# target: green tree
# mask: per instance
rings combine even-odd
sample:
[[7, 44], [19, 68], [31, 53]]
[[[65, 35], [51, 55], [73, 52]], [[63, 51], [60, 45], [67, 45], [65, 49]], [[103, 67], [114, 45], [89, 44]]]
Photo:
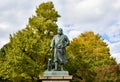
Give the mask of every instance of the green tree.
[[56, 23], [57, 22], [57, 18], [61, 16], [57, 14], [59, 13], [56, 11], [52, 2], [45, 2], [47, 3], [43, 3], [38, 7], [37, 7], [36, 11], [36, 15], [29, 18], [29, 22], [25, 29], [23, 29], [19, 31], [13, 35], [10, 35], [10, 42], [6, 45], [8, 46], [4, 46], [5, 56], [5, 61], [2, 63], [1, 64], [2, 67], [0, 69], [0, 75], [6, 79], [9, 79], [16, 82], [27, 80], [31, 81], [35, 81], [38, 80], [40, 73], [41, 75], [46, 68], [46, 65], [47, 59], [50, 55], [49, 50], [50, 42], [54, 34], [55, 35], [58, 27]]
[[79, 81], [84, 80], [86, 82], [93, 82], [94, 79], [97, 74], [96, 68], [100, 67], [101, 68], [107, 68], [107, 66], [114, 64], [116, 64], [115, 60], [111, 57], [110, 56], [108, 45], [104, 42], [101, 38], [99, 34], [95, 34], [92, 32], [87, 32], [83, 33], [76, 38], [75, 38], [71, 41], [71, 45], [67, 48], [68, 60], [69, 60], [67, 65], [66, 66], [66, 70], [67, 68], [72, 75], [73, 73], [74, 79], [73, 81]]
[[120, 82], [120, 65], [119, 64], [117, 65], [110, 65], [106, 68], [97, 68], [97, 70], [96, 70], [98, 74], [97, 75], [95, 78], [94, 82]]

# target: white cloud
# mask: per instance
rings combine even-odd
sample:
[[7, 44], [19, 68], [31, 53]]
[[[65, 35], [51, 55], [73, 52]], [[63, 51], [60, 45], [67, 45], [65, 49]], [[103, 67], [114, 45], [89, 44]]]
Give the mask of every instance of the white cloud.
[[110, 51], [111, 49], [111, 54], [115, 54], [120, 52], [119, 46], [120, 48], [120, 42], [115, 42], [117, 43], [109, 43]]
[[[108, 28], [109, 32], [108, 30], [106, 34], [108, 35], [109, 38], [110, 36], [110, 41], [115, 42], [116, 41], [120, 41], [120, 24], [119, 23], [115, 23], [117, 24], [114, 24]], [[119, 20], [118, 19], [118, 21], [119, 21]]]
[[[70, 38], [70, 39], [77, 36], [82, 32], [89, 31], [94, 31], [95, 33], [99, 33], [101, 35], [106, 35], [107, 37], [108, 38], [104, 38], [107, 42], [110, 47], [110, 51], [112, 55], [113, 56], [117, 58], [117, 62], [119, 57], [119, 55], [115, 56], [114, 55], [119, 53], [120, 51], [119, 52], [120, 44], [119, 46], [120, 38], [120, 4], [120, 0], [64, 0], [66, 1], [62, 1], [64, 4], [61, 3], [62, 7], [61, 15], [62, 17], [58, 20], [61, 21], [62, 21], [63, 28], [67, 30], [68, 29], [70, 30], [68, 31], [67, 31]], [[68, 28], [67, 26], [68, 24]], [[72, 26], [69, 26], [70, 25]]]
[[120, 9], [120, 3], [119, 5], [120, 1], [120, 0], [114, 0], [113, 7], [116, 9]]
[[71, 40], [79, 35], [81, 32], [76, 30], [71, 30], [73, 31], [70, 31], [68, 35], [69, 35], [70, 40]]
[[0, 29], [2, 30], [6, 30], [8, 27], [9, 29], [8, 24], [4, 23], [0, 23]]
[[9, 42], [9, 39], [1, 39], [0, 44], [0, 48], [4, 47], [3, 46], [2, 44], [5, 44]]
[[117, 63], [120, 63], [120, 48], [119, 50], [120, 46], [120, 42], [111, 43], [107, 40], [104, 41], [108, 44], [109, 49], [110, 47], [110, 52], [112, 57], [116, 58]]
[[[81, 33], [87, 31], [93, 31], [102, 35], [106, 35], [107, 37], [104, 38], [110, 46], [111, 54], [116, 57], [119, 58], [118, 56], [120, 45], [120, 4], [120, 0], [52, 0], [54, 3], [56, 9], [61, 16], [61, 18], [59, 18], [58, 23], [57, 23], [59, 27], [63, 28], [64, 31], [66, 35], [68, 35], [70, 39], [71, 39], [78, 36]], [[25, 27], [25, 26], [28, 22], [28, 18], [32, 16], [35, 12], [36, 6], [37, 6], [42, 2], [51, 1], [49, 0], [19, 0], [21, 1], [13, 0], [0, 0], [0, 12], [1, 10], [0, 17], [0, 45], [2, 45], [8, 42], [9, 36], [9, 34], [13, 33]], [[115, 55], [116, 53], [117, 55], [117, 56]]]
[[[112, 4], [116, 3], [112, 0], [69, 0], [71, 1], [67, 0], [62, 2], [64, 2], [63, 6], [61, 3], [63, 9], [61, 15], [62, 13], [62, 18], [59, 20], [64, 22], [64, 24], [73, 24], [78, 27], [81, 27], [78, 29], [88, 30], [92, 30], [98, 33], [99, 33], [103, 34], [108, 32], [109, 31], [108, 27], [109, 28], [111, 24], [116, 22], [120, 19], [117, 18], [120, 17], [119, 12], [120, 14], [119, 9], [115, 10]], [[105, 29], [107, 30], [104, 30]]]
[[111, 55], [116, 59], [117, 63], [120, 63], [120, 53], [116, 53]]
[[28, 19], [31, 15], [32, 17], [33, 12], [34, 11], [36, 6], [34, 6], [35, 2], [33, 0], [32, 2], [28, 2], [28, 0], [23, 0], [19, 1], [13, 0], [12, 1], [6, 0], [0, 0], [0, 12], [1, 10], [0, 17], [1, 15], [0, 20], [0, 48], [6, 43], [9, 41], [9, 34], [12, 34], [23, 28], [25, 28], [26, 23], [27, 25]]

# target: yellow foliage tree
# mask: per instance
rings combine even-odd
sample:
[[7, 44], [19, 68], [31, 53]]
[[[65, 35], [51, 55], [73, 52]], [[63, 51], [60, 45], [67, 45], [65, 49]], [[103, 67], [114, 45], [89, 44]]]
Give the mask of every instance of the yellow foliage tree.
[[68, 59], [69, 61], [67, 66], [66, 67], [70, 72], [70, 73], [74, 75], [75, 78], [74, 79], [79, 81], [81, 78], [81, 80], [85, 80], [85, 82], [91, 82], [93, 81], [95, 76], [97, 75], [96, 68], [100, 67], [101, 68], [105, 68], [109, 65], [114, 64], [116, 64], [116, 62], [114, 58], [110, 57], [110, 51], [107, 44], [103, 40], [99, 34], [94, 34], [94, 33], [90, 31], [91, 32], [87, 32], [83, 33], [76, 38], [74, 38], [71, 42], [70, 46], [67, 49]]

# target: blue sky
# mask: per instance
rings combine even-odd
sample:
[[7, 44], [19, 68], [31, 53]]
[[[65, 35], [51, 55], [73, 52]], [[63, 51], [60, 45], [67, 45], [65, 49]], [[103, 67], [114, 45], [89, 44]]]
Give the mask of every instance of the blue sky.
[[[120, 63], [120, 21], [120, 0], [52, 0], [56, 9], [61, 16], [61, 18], [59, 18], [57, 23], [59, 27], [63, 28], [65, 34], [71, 39], [78, 36], [81, 33], [88, 31], [92, 31], [101, 35], [105, 42], [107, 42], [108, 46], [110, 49], [111, 56], [115, 57], [118, 63]], [[28, 22], [28, 18], [35, 14], [35, 10], [38, 5], [42, 2], [50, 1], [48, 0], [0, 0], [0, 47], [1, 47], [8, 42], [9, 42], [9, 34], [12, 34], [16, 32], [21, 29], [25, 28]]]

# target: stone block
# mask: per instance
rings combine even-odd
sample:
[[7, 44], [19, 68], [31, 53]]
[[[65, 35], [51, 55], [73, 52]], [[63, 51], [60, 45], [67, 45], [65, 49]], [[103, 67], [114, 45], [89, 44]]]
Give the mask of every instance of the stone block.
[[72, 76], [68, 74], [70, 73], [67, 71], [45, 71], [43, 76], [41, 76], [39, 77], [42, 82], [70, 82], [71, 79], [72, 81]]
[[68, 76], [69, 75], [68, 71], [45, 71], [44, 74], [44, 76]]
[[72, 79], [72, 76], [64, 76], [63, 79]]

